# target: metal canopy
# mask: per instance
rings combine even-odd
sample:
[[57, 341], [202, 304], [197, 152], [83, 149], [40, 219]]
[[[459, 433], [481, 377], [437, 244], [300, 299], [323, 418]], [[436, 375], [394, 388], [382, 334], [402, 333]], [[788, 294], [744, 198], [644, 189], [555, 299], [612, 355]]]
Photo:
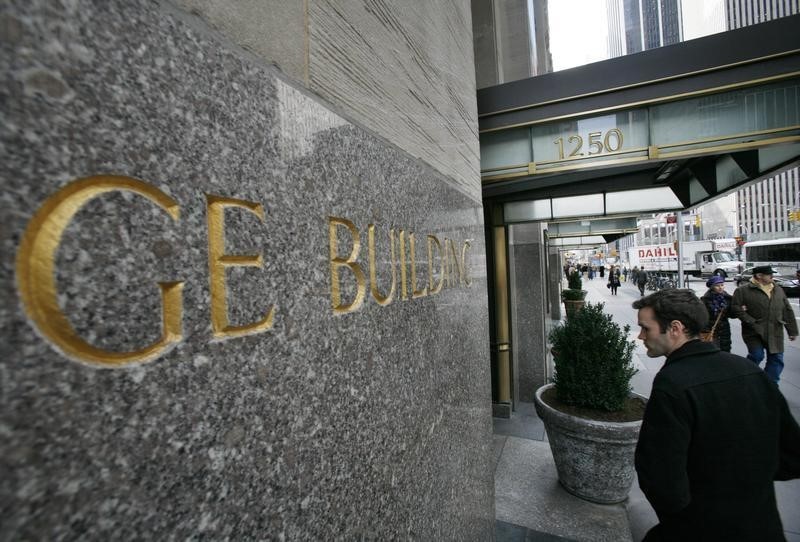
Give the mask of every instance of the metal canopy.
[[616, 217], [618, 218], [586, 220], [568, 222], [552, 222], [548, 224], [548, 236], [550, 239], [561, 238], [569, 238], [591, 236], [618, 236], [637, 232], [637, 217]]
[[[481, 137], [484, 205], [502, 205], [504, 213], [490, 214], [506, 223], [533, 220], [550, 222], [578, 217], [603, 217], [689, 209], [752, 182], [800, 164], [800, 31], [800, 14], [757, 25], [615, 59], [480, 90], [478, 97]], [[717, 131], [710, 137], [679, 138], [681, 129], [692, 133], [708, 126]], [[726, 117], [714, 113], [714, 106], [730, 115]]]

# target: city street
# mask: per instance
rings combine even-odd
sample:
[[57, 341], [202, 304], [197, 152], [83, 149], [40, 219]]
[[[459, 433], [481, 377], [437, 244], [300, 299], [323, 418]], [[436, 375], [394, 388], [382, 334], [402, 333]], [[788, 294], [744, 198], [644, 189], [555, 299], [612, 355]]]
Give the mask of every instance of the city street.
[[[636, 286], [624, 281], [618, 290], [618, 296], [612, 296], [610, 290], [606, 288], [607, 278], [596, 277], [591, 280], [584, 278], [582, 287], [589, 292], [586, 299], [591, 303], [604, 302], [606, 311], [613, 315], [615, 321], [623, 325], [627, 324], [631, 326], [630, 335], [634, 341], [639, 332], [636, 318], [638, 313], [630, 306], [640, 295]], [[785, 341], [785, 368], [781, 376], [780, 387], [786, 398], [795, 417], [800, 419], [800, 339], [790, 342], [787, 337]], [[653, 378], [663, 364], [664, 358], [648, 358], [641, 341], [636, 340], [635, 362], [639, 371], [633, 378], [634, 391], [645, 396], [649, 396]], [[738, 319], [730, 319], [733, 343], [732, 352], [744, 356], [748, 353], [741, 337], [741, 325]], [[700, 296], [706, 291], [705, 279], [692, 279], [689, 284]], [[800, 317], [800, 307], [797, 299], [789, 299], [796, 318]], [[729, 280], [726, 284], [726, 291], [732, 294], [737, 286]]]
[[[637, 311], [630, 306], [640, 296], [638, 288], [631, 283], [623, 283], [614, 297], [606, 286], [607, 278], [597, 277], [591, 280], [584, 279], [583, 288], [588, 291], [586, 300], [593, 303], [604, 302], [606, 309], [618, 323], [631, 325], [630, 336], [637, 343], [634, 360], [639, 371], [633, 378], [634, 391], [645, 396], [649, 396], [653, 379], [664, 362], [664, 358], [648, 358], [641, 341], [636, 339], [639, 332], [637, 324]], [[787, 339], [784, 359], [785, 368], [781, 376], [780, 387], [795, 418], [800, 420], [800, 339], [791, 342]], [[791, 541], [800, 541], [800, 517], [796, 514], [800, 506], [800, 479], [787, 482], [775, 482], [776, 492], [786, 538]], [[634, 540], [641, 540], [648, 528], [657, 522], [655, 514], [636, 484], [631, 492], [627, 505], [628, 520]], [[741, 337], [741, 326], [739, 320], [730, 320], [733, 343], [732, 352], [744, 356], [747, 352]], [[701, 295], [706, 291], [705, 279], [695, 279], [690, 281], [691, 288]], [[790, 299], [796, 318], [800, 315], [800, 307], [797, 299]], [[732, 294], [735, 289], [735, 283], [726, 282], [726, 291]]]

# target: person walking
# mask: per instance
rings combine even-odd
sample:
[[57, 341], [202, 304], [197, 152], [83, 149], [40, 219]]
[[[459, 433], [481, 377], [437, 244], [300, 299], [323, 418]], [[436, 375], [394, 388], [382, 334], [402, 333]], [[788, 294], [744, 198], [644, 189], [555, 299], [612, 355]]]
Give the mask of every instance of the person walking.
[[766, 357], [764, 370], [773, 382], [778, 383], [784, 366], [784, 338], [783, 327], [787, 331], [790, 341], [794, 341], [798, 334], [798, 328], [794, 313], [782, 288], [773, 283], [774, 270], [769, 266], [758, 266], [753, 269], [753, 276], [750, 282], [743, 284], [734, 291], [731, 308], [734, 317], [739, 318], [742, 323], [742, 337], [748, 349], [747, 358], [757, 365]]
[[641, 296], [644, 296], [645, 288], [648, 279], [648, 275], [643, 266], [641, 266], [637, 272], [634, 277], [635, 282], [638, 287]]
[[619, 270], [613, 267], [609, 270], [609, 276], [608, 287], [610, 288], [612, 295], [617, 295], [617, 290], [621, 283], [619, 274]]
[[725, 281], [720, 275], [714, 275], [707, 280], [706, 285], [708, 289], [703, 295], [701, 299], [706, 308], [709, 318], [708, 326], [702, 332], [711, 332], [713, 327], [713, 341], [724, 351], [731, 352], [731, 332], [729, 319], [731, 315], [731, 308], [732, 296], [725, 291]]
[[786, 480], [800, 477], [800, 427], [792, 415], [782, 394], [765, 373], [743, 357], [720, 351], [716, 344], [698, 341], [698, 334], [707, 324], [707, 313], [702, 303], [690, 289], [665, 289], [635, 301], [632, 307], [638, 310], [639, 337], [651, 358], [666, 356], [666, 361], [655, 377], [645, 411], [635, 454], [635, 463], [640, 488], [655, 510], [659, 522], [643, 538], [647, 542], [666, 540], [728, 540], [760, 542], [785, 540], [775, 495], [774, 480]]

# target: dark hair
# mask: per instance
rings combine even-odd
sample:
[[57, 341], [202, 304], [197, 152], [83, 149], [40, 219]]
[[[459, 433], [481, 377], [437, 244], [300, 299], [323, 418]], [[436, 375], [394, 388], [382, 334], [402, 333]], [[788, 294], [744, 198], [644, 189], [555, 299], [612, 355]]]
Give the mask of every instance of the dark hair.
[[632, 304], [633, 308], [638, 310], [649, 306], [653, 311], [662, 333], [666, 332], [670, 322], [676, 320], [682, 323], [686, 329], [688, 336], [694, 337], [708, 325], [708, 313], [704, 305], [692, 289], [665, 289], [639, 299]]

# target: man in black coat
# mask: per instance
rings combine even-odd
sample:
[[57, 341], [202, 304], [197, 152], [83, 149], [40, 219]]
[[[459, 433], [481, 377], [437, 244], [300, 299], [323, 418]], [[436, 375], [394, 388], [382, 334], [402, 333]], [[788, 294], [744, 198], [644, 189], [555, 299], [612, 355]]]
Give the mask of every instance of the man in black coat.
[[645, 289], [648, 279], [648, 273], [645, 271], [644, 266], [641, 266], [637, 272], [634, 277], [635, 284], [638, 286], [641, 296], [644, 296]]
[[747, 359], [721, 351], [716, 345], [699, 341], [697, 335], [707, 324], [707, 311], [692, 290], [666, 289], [638, 300], [632, 306], [638, 310], [639, 334], [649, 357], [667, 356], [666, 362], [654, 379], [652, 392], [647, 404], [636, 452], [636, 467], [641, 488], [661, 522], [648, 532], [645, 541], [672, 540], [713, 540], [762, 541], [784, 540], [783, 530], [776, 504], [773, 480], [785, 480], [800, 477], [800, 427], [791, 415], [784, 397], [764, 372]]

